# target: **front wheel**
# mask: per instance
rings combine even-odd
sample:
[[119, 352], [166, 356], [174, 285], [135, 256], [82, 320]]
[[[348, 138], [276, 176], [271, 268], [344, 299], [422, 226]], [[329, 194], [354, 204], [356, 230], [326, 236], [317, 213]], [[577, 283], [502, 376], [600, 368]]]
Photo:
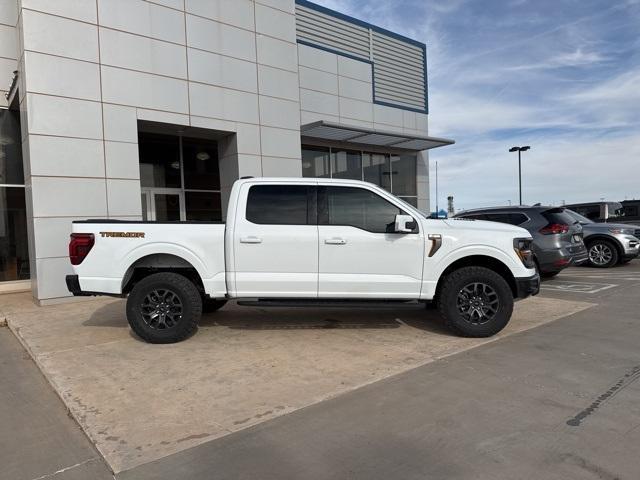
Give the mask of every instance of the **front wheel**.
[[150, 275], [140, 280], [133, 288], [127, 300], [126, 310], [129, 323], [132, 329], [139, 337], [147, 342], [162, 344], [180, 342], [195, 332], [202, 313], [202, 303], [200, 293], [193, 283], [184, 276], [169, 272], [163, 272]]
[[597, 240], [588, 244], [588, 262], [590, 266], [598, 268], [609, 268], [614, 266], [618, 263], [619, 255], [616, 247], [612, 242], [605, 240]]
[[438, 296], [438, 307], [447, 327], [459, 335], [467, 337], [489, 337], [501, 331], [508, 323], [512, 314], [514, 301], [512, 291], [505, 279], [494, 271], [484, 267], [464, 267], [449, 274], [444, 280]]

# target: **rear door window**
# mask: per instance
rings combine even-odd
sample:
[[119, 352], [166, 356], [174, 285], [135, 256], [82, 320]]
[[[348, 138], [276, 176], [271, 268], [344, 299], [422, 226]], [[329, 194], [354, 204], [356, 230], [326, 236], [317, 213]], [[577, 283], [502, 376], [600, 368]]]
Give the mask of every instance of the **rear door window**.
[[315, 224], [315, 187], [303, 185], [255, 185], [250, 187], [247, 199], [246, 219], [251, 222], [257, 224], [284, 225], [300, 225]]

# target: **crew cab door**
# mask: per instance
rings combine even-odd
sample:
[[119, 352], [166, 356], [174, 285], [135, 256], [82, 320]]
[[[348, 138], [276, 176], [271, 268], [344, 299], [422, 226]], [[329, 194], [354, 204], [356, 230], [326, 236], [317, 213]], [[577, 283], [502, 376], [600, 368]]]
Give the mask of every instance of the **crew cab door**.
[[396, 214], [407, 214], [399, 206], [375, 192], [364, 187], [325, 185], [319, 184], [318, 189], [319, 273], [319, 298], [387, 298], [418, 299], [421, 291], [424, 249], [424, 234], [418, 226], [410, 233], [395, 233], [394, 224]]
[[244, 184], [240, 193], [236, 214], [233, 238], [234, 257], [233, 274], [235, 281], [235, 297], [315, 298], [317, 294], [318, 266], [318, 239], [316, 201], [316, 187], [314, 183], [303, 184], [299, 182], [288, 184], [284, 183], [274, 184], [258, 182]]

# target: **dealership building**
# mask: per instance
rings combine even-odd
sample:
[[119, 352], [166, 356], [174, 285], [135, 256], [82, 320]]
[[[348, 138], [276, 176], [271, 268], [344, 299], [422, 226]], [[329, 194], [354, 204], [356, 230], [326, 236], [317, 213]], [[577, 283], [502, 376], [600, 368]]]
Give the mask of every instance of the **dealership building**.
[[428, 150], [453, 142], [428, 136], [426, 50], [422, 43], [302, 0], [0, 0], [0, 292], [28, 288], [40, 303], [51, 303], [68, 296], [64, 278], [71, 270], [67, 249], [71, 222], [76, 219], [101, 218], [159, 221], [222, 221], [232, 182], [243, 176], [320, 177], [360, 179], [380, 185], [425, 212], [429, 211]]

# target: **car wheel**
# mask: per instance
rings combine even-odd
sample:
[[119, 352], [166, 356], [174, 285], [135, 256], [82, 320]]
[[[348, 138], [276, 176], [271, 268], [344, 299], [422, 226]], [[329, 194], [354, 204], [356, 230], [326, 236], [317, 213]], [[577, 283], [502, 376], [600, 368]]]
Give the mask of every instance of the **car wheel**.
[[211, 313], [216, 311], [223, 307], [227, 302], [227, 300], [222, 299], [214, 299], [206, 297], [202, 297], [202, 309], [203, 313]]
[[612, 242], [605, 240], [597, 240], [588, 244], [589, 265], [598, 268], [608, 268], [617, 264], [619, 257], [617, 249]]
[[438, 295], [438, 307], [447, 327], [459, 335], [469, 337], [489, 337], [501, 331], [508, 323], [512, 314], [514, 301], [511, 288], [502, 276], [485, 267], [465, 267], [451, 273], [444, 279]]
[[199, 291], [190, 280], [180, 275], [169, 272], [155, 273], [144, 278], [135, 285], [129, 295], [126, 307], [128, 321], [132, 329], [139, 337], [147, 342], [162, 344], [180, 342], [195, 332], [202, 313], [202, 301]]

